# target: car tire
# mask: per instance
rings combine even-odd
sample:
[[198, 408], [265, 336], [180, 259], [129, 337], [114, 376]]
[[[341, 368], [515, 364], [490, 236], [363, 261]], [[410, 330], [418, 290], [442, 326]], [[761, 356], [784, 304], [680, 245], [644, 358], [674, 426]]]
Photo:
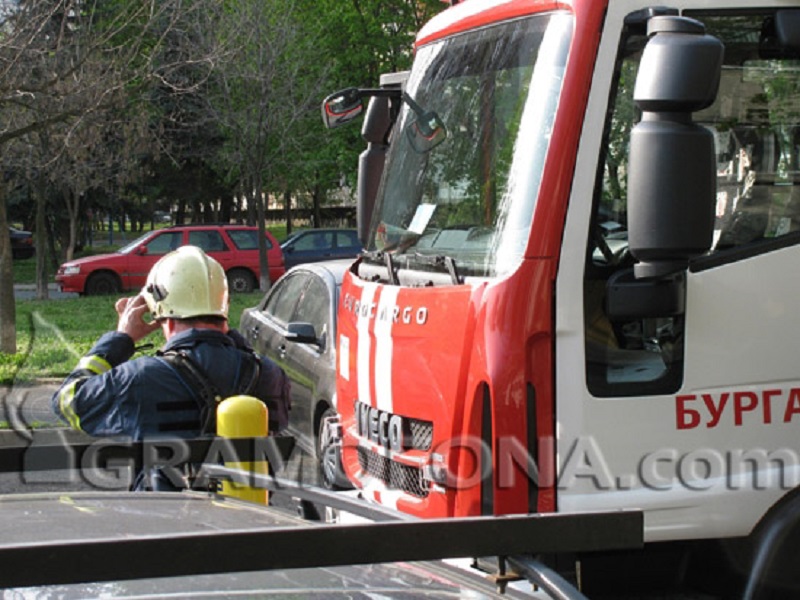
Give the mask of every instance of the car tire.
[[316, 447], [321, 486], [330, 490], [339, 490], [352, 489], [352, 485], [346, 477], [342, 464], [340, 448], [331, 444], [324, 425], [326, 418], [337, 414], [333, 408], [327, 408], [320, 417], [317, 428]]
[[227, 273], [228, 282], [228, 286], [231, 292], [236, 293], [249, 293], [254, 291], [256, 282], [254, 276], [248, 271], [244, 269], [233, 269]]
[[121, 287], [119, 281], [115, 275], [105, 272], [92, 274], [85, 284], [84, 293], [91, 296], [116, 294], [121, 291]]

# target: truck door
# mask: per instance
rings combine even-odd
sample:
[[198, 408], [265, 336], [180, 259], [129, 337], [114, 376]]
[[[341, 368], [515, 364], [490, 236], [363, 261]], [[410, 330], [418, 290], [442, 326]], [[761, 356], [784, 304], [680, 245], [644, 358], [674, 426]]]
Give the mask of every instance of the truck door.
[[795, 273], [800, 257], [800, 75], [797, 61], [775, 46], [775, 10], [709, 10], [681, 13], [697, 19], [726, 46], [719, 95], [712, 106], [692, 116], [714, 134], [717, 158], [717, 185], [713, 247], [707, 255], [692, 260], [670, 293], [680, 290], [671, 310], [638, 318], [618, 318], [609, 313], [609, 298], [618, 279], [628, 277], [634, 262], [627, 245], [627, 167], [630, 131], [641, 116], [633, 100], [633, 87], [647, 35], [637, 15], [623, 14], [612, 2], [607, 18], [608, 34], [601, 43], [596, 71], [574, 178], [556, 287], [556, 365], [558, 452], [558, 507], [565, 511], [635, 507], [645, 509], [646, 541], [746, 535], [770, 506], [798, 483], [800, 402], [800, 320], [795, 316], [800, 280]]

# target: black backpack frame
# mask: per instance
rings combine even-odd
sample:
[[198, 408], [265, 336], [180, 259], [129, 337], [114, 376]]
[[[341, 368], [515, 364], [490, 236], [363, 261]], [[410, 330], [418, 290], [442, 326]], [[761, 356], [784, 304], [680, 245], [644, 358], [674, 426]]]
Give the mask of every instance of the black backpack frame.
[[[170, 350], [159, 355], [176, 370], [181, 378], [191, 389], [193, 393], [193, 399], [196, 403], [200, 412], [201, 435], [216, 435], [216, 413], [219, 403], [224, 399], [205, 373], [185, 350]], [[243, 357], [242, 370], [236, 390], [228, 397], [236, 395], [250, 395], [256, 387], [260, 377], [261, 365], [257, 357], [252, 352], [242, 352]]]

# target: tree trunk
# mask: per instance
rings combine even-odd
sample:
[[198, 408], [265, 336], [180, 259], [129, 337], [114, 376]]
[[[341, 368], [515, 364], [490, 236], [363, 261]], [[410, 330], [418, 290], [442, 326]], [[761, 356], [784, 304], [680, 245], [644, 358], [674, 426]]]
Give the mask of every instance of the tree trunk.
[[292, 228], [292, 221], [291, 198], [291, 193], [288, 188], [284, 190], [284, 206], [286, 222], [286, 232], [287, 236], [291, 234]]
[[[65, 189], [63, 192], [64, 202], [67, 210], [68, 220], [68, 237], [66, 253], [66, 260], [73, 260], [75, 249], [77, 241], [78, 222], [80, 203], [80, 198], [78, 194], [74, 194], [71, 190]], [[125, 222], [123, 217], [122, 223]]]
[[6, 202], [6, 191], [5, 182], [0, 179], [0, 353], [9, 354], [15, 354], [17, 350], [16, 341], [16, 311], [13, 283], [13, 267], [11, 246], [8, 226]]
[[35, 229], [36, 251], [36, 295], [37, 299], [48, 299], [49, 295], [47, 284], [48, 236], [46, 225], [46, 216], [47, 204], [44, 190], [45, 184], [40, 178], [37, 182], [36, 195], [36, 224]]
[[271, 281], [269, 273], [269, 268], [265, 232], [265, 216], [264, 199], [262, 191], [262, 183], [260, 175], [257, 174], [253, 185], [257, 214], [258, 240], [260, 272], [259, 283], [259, 288], [261, 292], [265, 292], [269, 290], [271, 286]]
[[320, 228], [322, 225], [321, 208], [323, 192], [322, 192], [319, 179], [317, 176], [313, 190], [312, 196], [313, 202], [313, 228]]

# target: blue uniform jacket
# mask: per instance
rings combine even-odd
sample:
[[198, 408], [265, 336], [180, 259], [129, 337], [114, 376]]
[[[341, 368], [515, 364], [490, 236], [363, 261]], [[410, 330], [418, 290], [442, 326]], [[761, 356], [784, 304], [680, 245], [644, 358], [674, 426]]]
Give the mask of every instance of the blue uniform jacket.
[[[71, 426], [93, 436], [125, 436], [137, 440], [164, 436], [195, 437], [200, 434], [200, 414], [191, 389], [172, 366], [159, 356], [143, 356], [130, 361], [135, 350], [133, 341], [126, 333], [110, 332], [103, 335], [67, 378], [52, 399], [54, 411], [68, 421]], [[222, 397], [233, 395], [237, 387], [244, 357], [241, 348], [246, 342], [233, 330], [227, 335], [211, 329], [193, 329], [174, 335], [162, 350], [180, 349], [187, 351], [191, 358], [203, 369]], [[284, 428], [288, 422], [289, 398], [289, 383], [282, 369], [265, 357], [260, 357], [262, 367], [259, 381], [252, 395], [264, 401], [268, 408], [270, 432]]]

